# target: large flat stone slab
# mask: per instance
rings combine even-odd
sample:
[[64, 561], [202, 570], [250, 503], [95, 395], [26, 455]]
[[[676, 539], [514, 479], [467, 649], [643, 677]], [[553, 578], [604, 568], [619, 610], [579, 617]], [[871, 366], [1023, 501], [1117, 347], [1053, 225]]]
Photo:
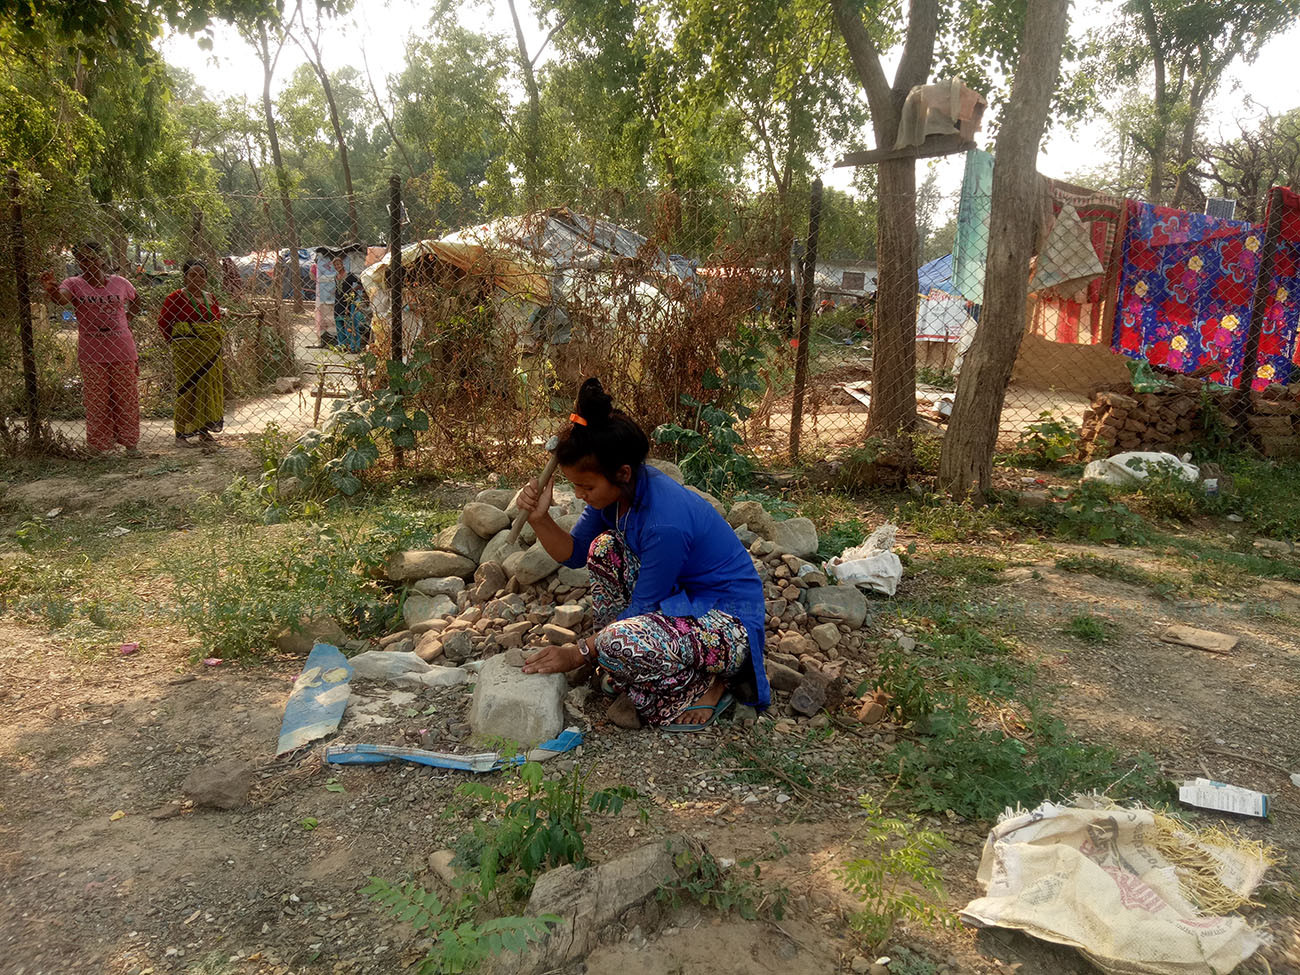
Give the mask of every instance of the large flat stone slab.
[[1232, 635], [1177, 624], [1169, 627], [1160, 637], [1162, 641], [1190, 647], [1207, 652], [1222, 654], [1230, 654], [1239, 642], [1239, 638]]
[[867, 614], [867, 600], [855, 586], [838, 585], [813, 588], [805, 591], [805, 600], [808, 613], [822, 619], [841, 620], [854, 629], [861, 626]]
[[569, 687], [563, 674], [538, 675], [525, 673], [507, 663], [502, 654], [485, 660], [476, 684], [469, 716], [470, 727], [477, 735], [503, 738], [528, 747], [557, 736], [564, 725], [563, 699]]

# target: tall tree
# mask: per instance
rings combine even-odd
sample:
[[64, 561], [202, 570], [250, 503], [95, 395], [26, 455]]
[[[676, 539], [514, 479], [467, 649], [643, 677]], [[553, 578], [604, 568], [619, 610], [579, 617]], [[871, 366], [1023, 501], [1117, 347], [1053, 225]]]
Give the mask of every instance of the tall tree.
[[[1206, 102], [1216, 91], [1228, 67], [1237, 60], [1252, 61], [1266, 41], [1295, 24], [1300, 15], [1300, 0], [1199, 0], [1193, 4], [1180, 0], [1125, 0], [1110, 44], [1112, 76], [1124, 83], [1142, 82], [1148, 70], [1152, 89], [1150, 136], [1133, 133], [1149, 159], [1148, 201], [1158, 204], [1169, 200], [1179, 206], [1190, 187], [1185, 173], [1192, 159], [1196, 137]], [[1171, 156], [1171, 136], [1178, 139]], [[1173, 187], [1169, 186], [1169, 172], [1173, 174]]]
[[314, 23], [309, 26], [303, 6], [299, 5], [297, 10], [299, 26], [291, 35], [306, 57], [320, 83], [327, 103], [329, 118], [336, 143], [346, 191], [351, 241], [359, 241], [361, 236], [357, 214], [356, 201], [348, 150], [329, 73], [324, 64], [321, 46], [322, 20], [324, 12], [317, 7]]
[[1239, 136], [1205, 143], [1199, 146], [1188, 172], [1214, 185], [1217, 194], [1237, 201], [1236, 217], [1254, 222], [1264, 220], [1269, 189], [1275, 185], [1300, 186], [1300, 107], [1280, 115], [1267, 114], [1253, 125], [1238, 121]]
[[290, 195], [291, 182], [281, 152], [271, 94], [272, 81], [281, 54], [288, 39], [287, 24], [276, 20], [273, 30], [269, 30], [266, 19], [259, 19], [252, 23], [244, 22], [240, 29], [246, 41], [252, 45], [263, 68], [262, 104], [267, 137], [272, 157], [281, 204], [287, 227], [290, 274], [294, 311], [300, 314], [304, 309], [301, 267], [297, 227]]
[[[873, 435], [891, 435], [910, 431], [915, 423], [915, 341], [918, 261], [915, 160], [906, 158], [883, 161], [878, 167], [879, 214], [878, 219], [878, 281], [870, 426]], [[855, 0], [832, 0], [832, 10], [867, 96], [877, 147], [893, 147], [906, 97], [913, 87], [927, 81], [939, 28], [939, 0], [910, 0], [904, 45], [892, 85], [884, 73], [880, 46], [867, 26]]]
[[956, 498], [964, 497], [973, 490], [987, 492], [991, 487], [992, 460], [1005, 392], [1024, 331], [1029, 267], [1036, 225], [1031, 215], [1037, 190], [1036, 161], [1053, 94], [1059, 78], [1061, 52], [1068, 21], [1068, 0], [1034, 0], [1029, 6], [1010, 98], [996, 143], [984, 300], [978, 328], [961, 370], [951, 422], [943, 441], [939, 477], [940, 485]]
[[[526, 98], [521, 135], [523, 158], [523, 170], [526, 206], [530, 210], [537, 209], [541, 132], [541, 110], [540, 91], [534, 69], [537, 59], [542, 52], [541, 47], [530, 56], [515, 0], [507, 0], [513, 23], [517, 47], [517, 57]], [[552, 32], [562, 27], [562, 21]]]

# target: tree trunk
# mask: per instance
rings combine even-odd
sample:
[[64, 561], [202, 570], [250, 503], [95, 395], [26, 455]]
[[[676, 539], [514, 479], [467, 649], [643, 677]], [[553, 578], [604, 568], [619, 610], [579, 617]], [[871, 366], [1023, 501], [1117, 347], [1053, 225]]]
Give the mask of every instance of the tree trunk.
[[878, 177], [878, 282], [873, 347], [871, 396], [869, 423], [871, 436], [890, 436], [913, 430], [916, 416], [915, 373], [918, 266], [914, 159], [900, 159], [880, 163]]
[[1151, 165], [1148, 188], [1148, 202], [1154, 205], [1160, 205], [1163, 198], [1164, 171], [1170, 110], [1164, 54], [1154, 10], [1151, 0], [1144, 0], [1141, 11], [1143, 25], [1151, 50], [1154, 75], [1154, 90], [1153, 95], [1158, 127], [1150, 147]]
[[326, 98], [332, 125], [338, 147], [340, 162], [343, 173], [348, 206], [350, 234], [353, 242], [360, 242], [361, 237], [353, 183], [350, 167], [347, 147], [339, 119], [336, 104], [328, 77], [323, 65], [317, 64], [318, 73]]
[[538, 161], [541, 126], [540, 113], [540, 95], [521, 25], [516, 11], [515, 0], [507, 0], [516, 34], [518, 53], [527, 100], [524, 129], [524, 175], [526, 206], [529, 211], [536, 210], [538, 199]]
[[[320, 82], [325, 96], [343, 173], [348, 206], [350, 234], [353, 242], [360, 242], [360, 232], [355, 197], [346, 141], [342, 131], [335, 99], [329, 78], [317, 40], [309, 32], [302, 16], [303, 32], [311, 49], [309, 60]], [[304, 48], [304, 54], [308, 53]]]
[[[293, 308], [295, 313], [301, 313], [304, 309], [301, 268], [295, 219], [289, 192], [289, 181], [280, 150], [270, 94], [273, 68], [265, 26], [259, 25], [261, 52], [263, 56], [264, 80], [262, 99], [269, 144], [275, 169], [281, 201], [287, 224], [289, 240], [289, 271], [292, 277]], [[278, 252], [275, 260], [278, 265]]]
[[[915, 424], [915, 334], [917, 303], [917, 242], [914, 158], [883, 162], [879, 165], [878, 280], [869, 431], [875, 437], [911, 431]], [[832, 0], [833, 15], [844, 37], [853, 64], [867, 95], [877, 147], [892, 148], [906, 97], [914, 86], [925, 82], [930, 71], [939, 18], [939, 0], [910, 0], [904, 49], [891, 87], [884, 75], [879, 51], [852, 0]]]
[[1029, 5], [1008, 108], [996, 142], [984, 303], [978, 327], [958, 380], [952, 418], [943, 445], [938, 483], [954, 497], [962, 498], [974, 490], [984, 493], [991, 488], [992, 460], [1006, 389], [1025, 328], [1028, 272], [1035, 230], [1034, 201], [1038, 188], [1036, 161], [1052, 96], [1059, 78], [1060, 57], [1068, 19], [1068, 0], [1037, 0]]

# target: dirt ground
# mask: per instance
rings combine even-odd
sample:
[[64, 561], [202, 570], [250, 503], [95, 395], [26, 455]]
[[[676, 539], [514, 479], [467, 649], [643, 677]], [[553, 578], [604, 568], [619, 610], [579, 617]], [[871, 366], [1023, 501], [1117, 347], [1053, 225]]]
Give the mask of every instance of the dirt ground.
[[[0, 616], [0, 972], [16, 975], [404, 972], [420, 957], [411, 931], [384, 918], [359, 892], [369, 877], [429, 879], [428, 854], [453, 843], [469, 814], [453, 795], [466, 774], [402, 766], [327, 768], [315, 753], [274, 759], [282, 709], [302, 659], [282, 656], [253, 667], [194, 663], [186, 633], [161, 626], [140, 631], [138, 654], [85, 654], [53, 633]], [[1039, 662], [1041, 691], [1072, 730], [1090, 740], [1150, 751], [1172, 779], [1201, 775], [1272, 793], [1270, 820], [1236, 820], [1241, 832], [1300, 859], [1300, 792], [1288, 778], [1300, 769], [1295, 690], [1300, 674], [1300, 585], [1251, 578], [1249, 599], [1162, 599], [1142, 587], [1055, 568], [1056, 558], [1098, 548], [989, 541], [930, 549], [996, 555], [1013, 565], [978, 596], [1015, 623], [1016, 644]], [[634, 785], [649, 814], [598, 818], [587, 848], [596, 862], [679, 829], [701, 838], [715, 856], [759, 863], [765, 890], [787, 892], [785, 919], [748, 922], [692, 907], [651, 907], [586, 960], [587, 973], [845, 973], [861, 951], [847, 922], [855, 904], [834, 872], [854, 851], [858, 792], [886, 788], [862, 770], [897, 739], [893, 725], [859, 726], [844, 718], [803, 756], [845, 773], [817, 795], [741, 781], [729, 755], [805, 731], [778, 727], [782, 701], [751, 729], [730, 721], [695, 737], [619, 730], [603, 720], [604, 702], [593, 699], [586, 708], [586, 742], [576, 760], [593, 771], [592, 784]], [[224, 455], [146, 477], [126, 466], [86, 479], [73, 475], [7, 486], [7, 506], [65, 507], [65, 517], [89, 517], [144, 501], [181, 506], [223, 485], [249, 461]], [[1076, 954], [1002, 931], [903, 929], [894, 942], [931, 959], [934, 971], [1036, 975], [1094, 971]], [[385, 721], [367, 730], [372, 739], [457, 749], [469, 695], [463, 687], [424, 689], [405, 697], [361, 682], [354, 689]], [[1242, 970], [1300, 973], [1300, 910], [1294, 865], [1273, 869], [1262, 909], [1252, 916], [1275, 940]], [[181, 783], [193, 769], [234, 757], [258, 767], [250, 805], [232, 812], [196, 810], [183, 802]], [[951, 908], [980, 894], [975, 875], [987, 824], [937, 818], [926, 821], [954, 843], [939, 859]], [[1164, 643], [1157, 637], [1171, 621], [1224, 631], [1242, 638], [1234, 653], [1223, 657]], [[1100, 647], [1083, 646], [1060, 631], [1080, 611], [1109, 619], [1113, 637]], [[887, 637], [881, 622], [868, 618], [866, 669]], [[1104, 556], [1156, 569], [1160, 555], [1111, 549]]]

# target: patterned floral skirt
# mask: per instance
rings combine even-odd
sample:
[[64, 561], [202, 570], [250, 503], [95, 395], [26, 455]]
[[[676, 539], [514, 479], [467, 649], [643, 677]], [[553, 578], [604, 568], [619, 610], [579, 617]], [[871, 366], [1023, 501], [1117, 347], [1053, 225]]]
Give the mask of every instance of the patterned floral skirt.
[[629, 549], [621, 535], [607, 531], [593, 539], [588, 556], [594, 619], [598, 629], [595, 643], [598, 659], [616, 688], [629, 696], [641, 718], [649, 725], [670, 724], [720, 677], [727, 679], [738, 673], [748, 657], [748, 636], [744, 625], [735, 617], [715, 609], [698, 618], [649, 613], [619, 621], [615, 618], [626, 608], [637, 579], [639, 560]]

